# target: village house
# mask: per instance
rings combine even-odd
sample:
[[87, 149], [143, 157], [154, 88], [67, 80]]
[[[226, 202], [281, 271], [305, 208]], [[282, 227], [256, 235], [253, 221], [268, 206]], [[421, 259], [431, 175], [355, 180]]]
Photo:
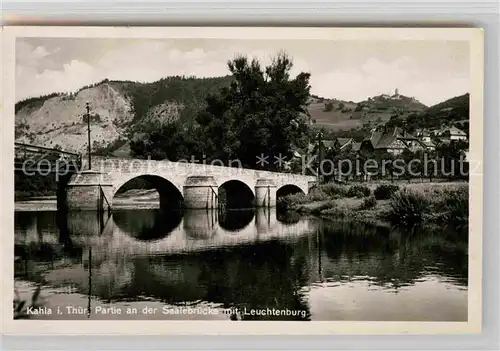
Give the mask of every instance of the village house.
[[379, 131], [372, 131], [371, 136], [363, 141], [360, 147], [360, 152], [368, 154], [374, 151], [385, 151], [394, 155], [398, 155], [407, 149], [413, 152], [420, 150], [427, 150], [426, 146], [416, 137], [402, 130], [401, 128], [395, 127], [396, 128], [386, 129]]
[[346, 149], [351, 146], [354, 141], [354, 139], [352, 138], [337, 138], [336, 141], [335, 146], [338, 150], [342, 150]]
[[428, 151], [433, 151], [436, 149], [436, 145], [432, 140], [433, 133], [425, 128], [420, 128], [422, 129], [417, 130], [415, 134], [418, 139], [419, 137], [419, 139], [423, 145], [424, 144]]
[[446, 127], [441, 129], [436, 132], [436, 136], [440, 139], [444, 140], [448, 140], [452, 141], [457, 140], [467, 140], [467, 134], [463, 131], [453, 126], [450, 127]]

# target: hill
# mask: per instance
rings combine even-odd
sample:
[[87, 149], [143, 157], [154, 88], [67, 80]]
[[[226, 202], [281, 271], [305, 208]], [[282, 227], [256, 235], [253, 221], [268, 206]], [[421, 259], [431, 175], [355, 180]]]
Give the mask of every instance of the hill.
[[204, 105], [206, 97], [211, 93], [218, 91], [221, 87], [230, 85], [232, 77], [200, 78], [174, 76], [151, 83], [143, 83], [127, 81], [114, 81], [104, 80], [98, 83], [81, 88], [77, 92], [68, 94], [57, 93], [28, 99], [18, 102], [15, 107], [15, 135], [17, 141], [48, 147], [61, 146], [64, 151], [84, 152], [87, 145], [87, 122], [85, 116], [85, 103], [89, 101], [91, 108], [91, 129], [94, 149], [99, 153], [105, 153], [120, 149], [126, 149], [126, 136], [131, 130], [151, 125], [156, 121], [161, 123], [176, 120], [180, 118], [190, 119]]
[[370, 97], [366, 101], [357, 102], [323, 98], [316, 96], [312, 96], [310, 100], [311, 102], [309, 109], [312, 118], [318, 127], [323, 127], [335, 131], [371, 127], [387, 122], [394, 116], [405, 118], [413, 113], [420, 113], [428, 107], [414, 98], [401, 95], [396, 91], [394, 95], [383, 94], [378, 96]]
[[391, 125], [400, 126], [405, 126], [406, 130], [413, 131], [420, 128], [426, 128], [431, 129], [454, 125], [463, 130], [468, 130], [469, 116], [469, 93], [449, 99], [429, 107], [419, 113], [413, 113], [405, 118], [397, 117], [392, 118], [390, 122]]

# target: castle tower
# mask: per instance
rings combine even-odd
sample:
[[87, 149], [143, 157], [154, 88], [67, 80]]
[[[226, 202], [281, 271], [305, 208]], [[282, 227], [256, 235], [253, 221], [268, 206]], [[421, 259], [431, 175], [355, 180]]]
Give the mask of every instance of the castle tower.
[[395, 96], [399, 96], [399, 91], [397, 87], [395, 90]]

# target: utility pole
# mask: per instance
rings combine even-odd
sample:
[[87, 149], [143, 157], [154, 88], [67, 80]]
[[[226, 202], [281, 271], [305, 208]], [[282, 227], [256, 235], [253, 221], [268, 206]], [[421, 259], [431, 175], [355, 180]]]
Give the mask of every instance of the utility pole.
[[86, 105], [86, 112], [88, 127], [88, 169], [91, 170], [91, 147], [90, 128], [90, 104], [87, 100]]
[[317, 136], [318, 140], [318, 153], [319, 159], [317, 176], [318, 184], [319, 185], [321, 180], [321, 176], [322, 160], [322, 139], [323, 135], [322, 132], [318, 132]]

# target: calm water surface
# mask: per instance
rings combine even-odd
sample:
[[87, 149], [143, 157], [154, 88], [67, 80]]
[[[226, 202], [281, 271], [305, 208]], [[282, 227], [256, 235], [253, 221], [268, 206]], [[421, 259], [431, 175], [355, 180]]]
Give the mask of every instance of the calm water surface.
[[[44, 304], [54, 312], [59, 307], [61, 312], [31, 317], [53, 319], [223, 319], [235, 318], [229, 314], [213, 312], [238, 307], [240, 319], [321, 320], [467, 321], [467, 234], [443, 229], [400, 229], [344, 221], [340, 222], [280, 215], [273, 210], [230, 211], [224, 214], [215, 211], [197, 210], [178, 212], [163, 212], [159, 210], [127, 210], [100, 217], [91, 211], [64, 215], [56, 212], [15, 212], [15, 268], [16, 288], [22, 296], [27, 296], [36, 284], [41, 284]], [[295, 315], [251, 315], [243, 311], [259, 310], [295, 311]], [[185, 306], [190, 306], [193, 313], [177, 314], [170, 312]], [[135, 307], [137, 312], [124, 313]]]

